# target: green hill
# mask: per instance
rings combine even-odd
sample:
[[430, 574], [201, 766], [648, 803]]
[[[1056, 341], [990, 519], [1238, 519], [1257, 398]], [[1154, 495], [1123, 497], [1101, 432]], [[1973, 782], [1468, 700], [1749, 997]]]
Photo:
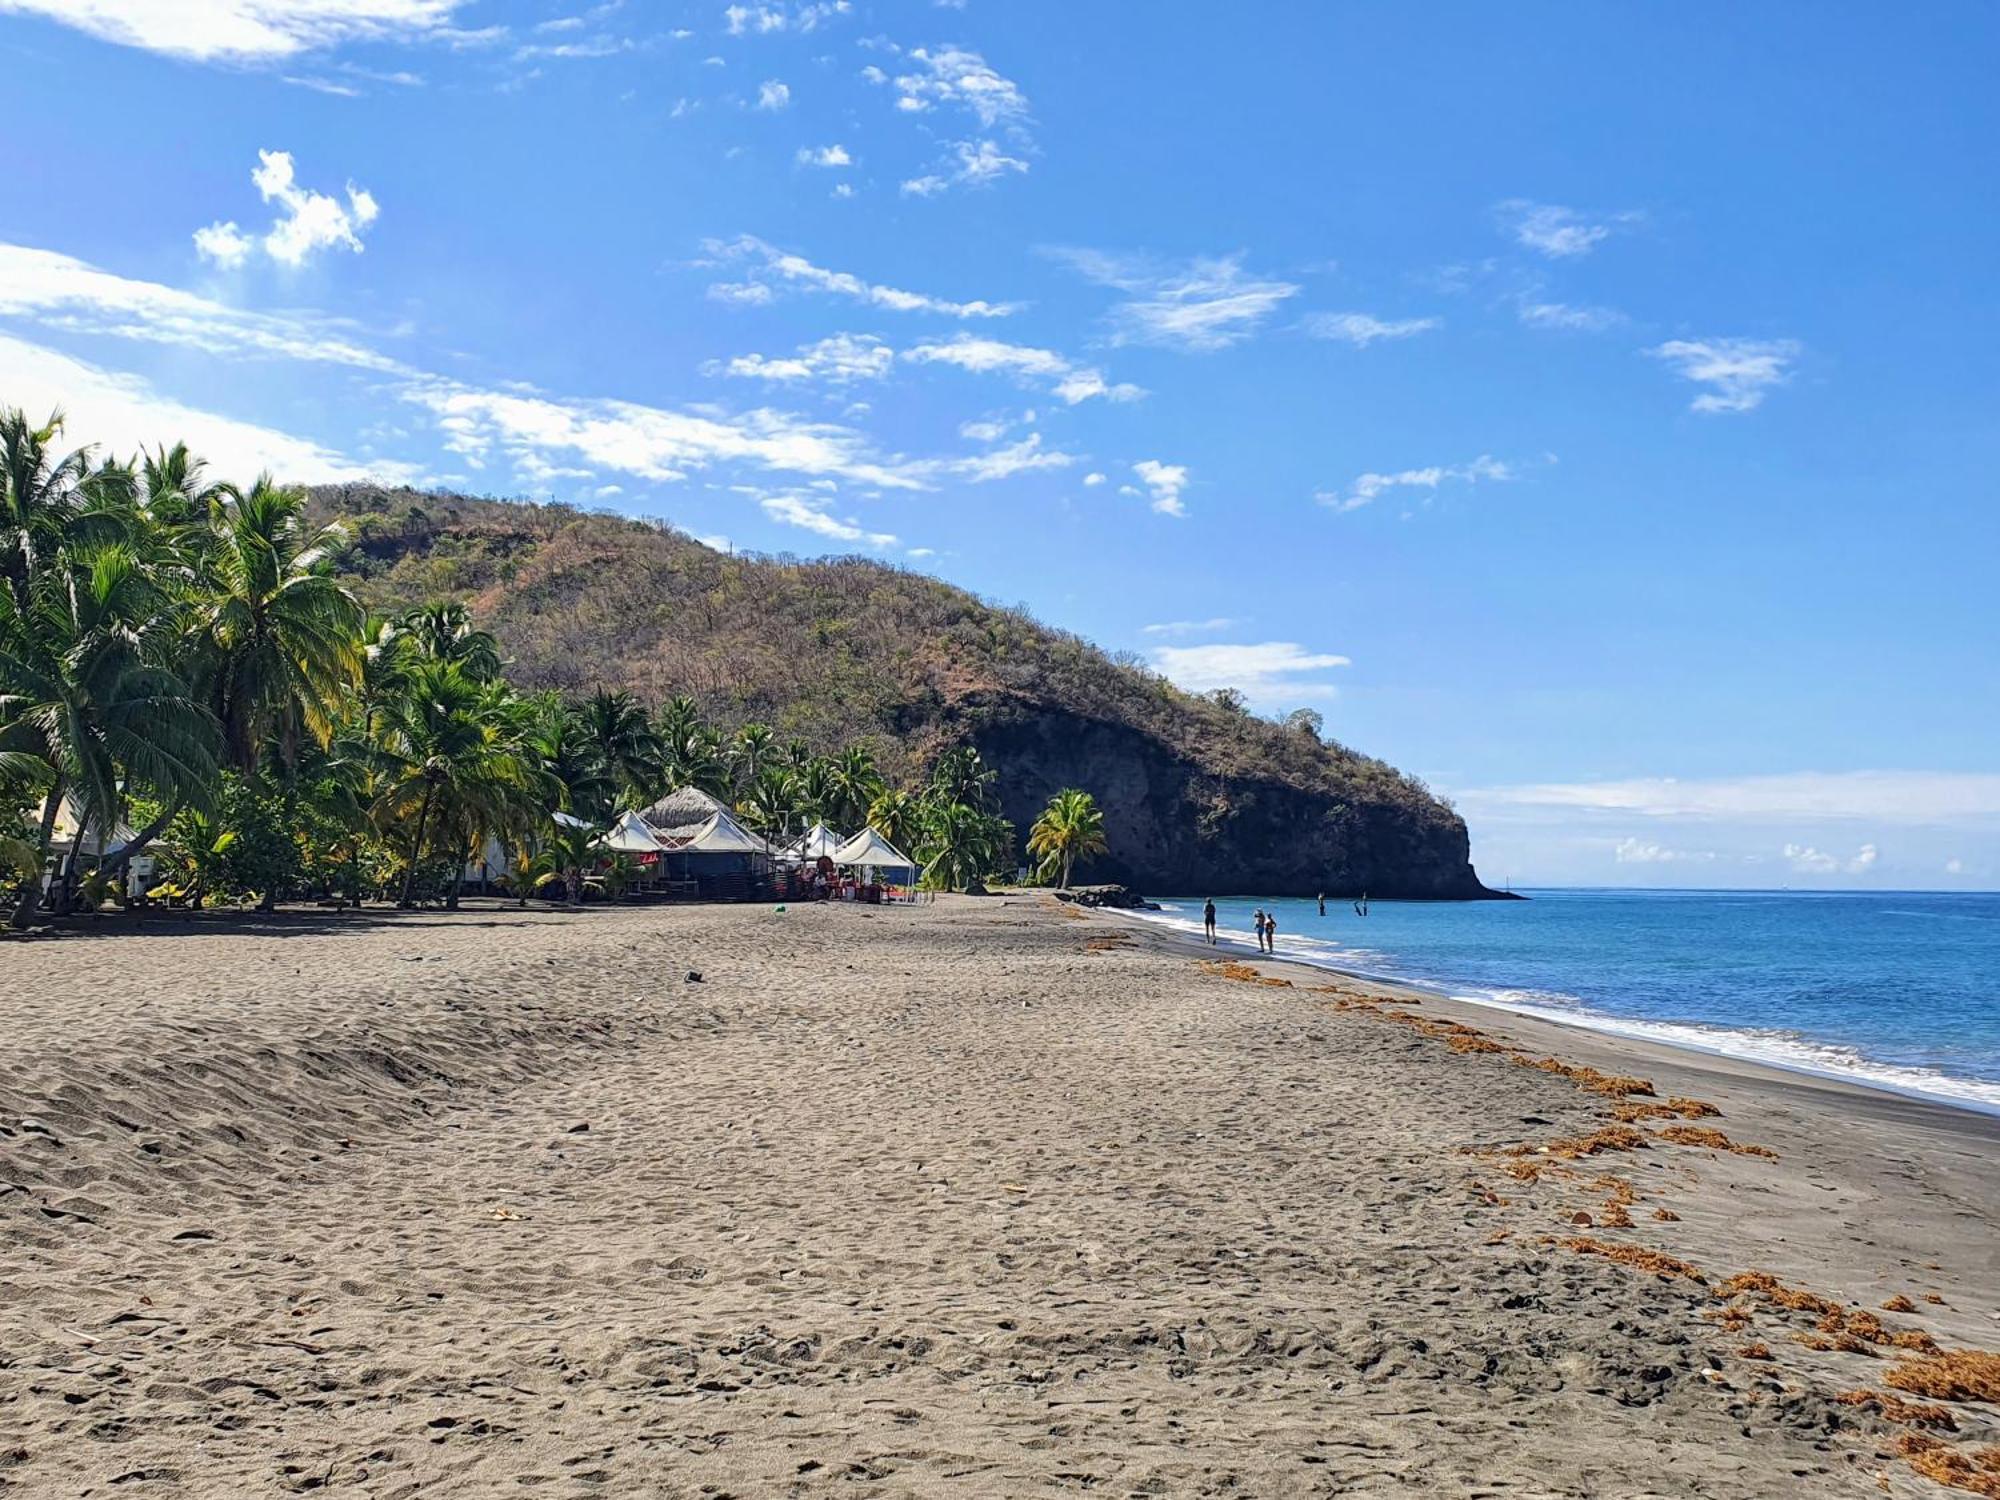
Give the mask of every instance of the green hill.
[[459, 595], [503, 644], [516, 683], [580, 694], [601, 685], [628, 688], [652, 703], [686, 692], [721, 726], [760, 720], [819, 749], [869, 737], [890, 780], [912, 779], [945, 747], [974, 744], [999, 772], [1002, 810], [1023, 831], [1053, 791], [1072, 784], [1093, 792], [1106, 810], [1111, 852], [1083, 874], [1162, 892], [1289, 894], [1366, 890], [1381, 896], [1474, 898], [1489, 895], [1471, 868], [1464, 822], [1416, 779], [1319, 736], [1309, 718], [1279, 724], [1177, 688], [1133, 660], [1117, 660], [1085, 641], [932, 578], [859, 558], [816, 560], [723, 554], [667, 527], [567, 508], [355, 485], [315, 489], [316, 511], [346, 521], [355, 540], [343, 564], [358, 595], [378, 611]]

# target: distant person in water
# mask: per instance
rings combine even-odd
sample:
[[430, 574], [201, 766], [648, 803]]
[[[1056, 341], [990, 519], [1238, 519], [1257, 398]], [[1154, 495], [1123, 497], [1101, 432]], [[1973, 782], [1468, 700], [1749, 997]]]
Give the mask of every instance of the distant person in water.
[[1214, 945], [1216, 941], [1216, 925], [1217, 915], [1214, 901], [1210, 898], [1205, 900], [1203, 911], [1203, 919], [1206, 939], [1210, 945]]
[[1260, 907], [1253, 913], [1253, 926], [1259, 951], [1263, 952], [1266, 921], [1264, 913]]
[[1323, 892], [1317, 896], [1318, 915], [1323, 918], [1326, 914], [1326, 900]]
[[1264, 941], [1265, 951], [1275, 955], [1275, 940], [1276, 926], [1275, 913], [1266, 916], [1264, 930]]

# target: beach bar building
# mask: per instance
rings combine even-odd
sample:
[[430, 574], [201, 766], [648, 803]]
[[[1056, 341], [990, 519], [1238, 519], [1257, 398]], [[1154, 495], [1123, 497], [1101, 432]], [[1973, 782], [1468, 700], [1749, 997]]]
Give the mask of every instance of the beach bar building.
[[694, 787], [684, 787], [668, 795], [636, 815], [660, 846], [662, 866], [669, 890], [678, 896], [720, 900], [752, 898], [761, 895], [770, 884], [772, 853], [766, 841], [743, 827], [718, 799]]

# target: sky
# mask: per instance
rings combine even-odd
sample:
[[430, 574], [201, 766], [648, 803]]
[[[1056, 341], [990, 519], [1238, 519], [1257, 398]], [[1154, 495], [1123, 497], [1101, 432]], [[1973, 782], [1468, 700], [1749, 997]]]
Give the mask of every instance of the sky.
[[8, 181], [0, 200], [0, 404], [67, 411], [70, 438], [118, 453], [183, 437], [227, 477], [374, 478], [657, 516], [716, 545], [764, 553], [857, 553], [929, 572], [1144, 660], [1194, 691], [1233, 687], [1261, 714], [1314, 708], [1332, 737], [1420, 775], [1464, 812], [1489, 883], [2000, 889], [2000, 291], [1999, 13], [1988, 5], [1172, 4], [1131, 0], [788, 0], [735, 4], [545, 0], [0, 0]]

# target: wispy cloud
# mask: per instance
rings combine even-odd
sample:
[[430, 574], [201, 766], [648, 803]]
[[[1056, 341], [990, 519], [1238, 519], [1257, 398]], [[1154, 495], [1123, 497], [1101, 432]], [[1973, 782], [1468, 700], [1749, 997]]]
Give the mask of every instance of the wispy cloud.
[[1253, 705], [1335, 696], [1339, 688], [1330, 681], [1313, 679], [1307, 675], [1352, 664], [1344, 655], [1310, 651], [1295, 642], [1276, 641], [1252, 644], [1211, 644], [1185, 647], [1161, 646], [1152, 651], [1152, 663], [1168, 678], [1186, 690], [1201, 693], [1228, 688], [1240, 693]]
[[1059, 450], [1043, 448], [1041, 434], [1032, 433], [1012, 445], [950, 462], [942, 466], [947, 471], [975, 483], [986, 483], [1009, 478], [1020, 473], [1066, 468], [1077, 461], [1075, 455]]
[[1564, 259], [1584, 256], [1617, 231], [1638, 222], [1642, 215], [1629, 211], [1605, 215], [1588, 215], [1567, 207], [1513, 198], [1497, 205], [1495, 212], [1503, 230], [1520, 245], [1549, 258]]
[[824, 168], [844, 168], [852, 165], [853, 159], [844, 146], [838, 143], [816, 148], [800, 148], [795, 156], [799, 164]]
[[851, 0], [810, 0], [799, 4], [731, 4], [723, 10], [725, 29], [731, 36], [766, 35], [785, 32], [810, 33], [834, 18], [851, 14]]
[[992, 140], [958, 141], [953, 146], [942, 169], [902, 181], [900, 191], [907, 196], [932, 197], [960, 185], [983, 186], [1009, 174], [1027, 172], [1029, 168], [1026, 160], [1008, 154]]
[[979, 300], [958, 302], [868, 282], [855, 275], [821, 268], [803, 257], [780, 250], [757, 237], [745, 235], [729, 241], [705, 241], [709, 264], [743, 264], [748, 280], [710, 287], [710, 297], [742, 303], [768, 303], [779, 286], [842, 297], [899, 312], [928, 312], [961, 319], [1005, 317], [1018, 310], [1020, 304]]
[[297, 482], [333, 482], [374, 477], [393, 482], [421, 483], [425, 475], [413, 464], [353, 458], [310, 439], [196, 408], [162, 395], [148, 382], [0, 333], [0, 388], [7, 400], [39, 418], [59, 409], [67, 415], [69, 441], [97, 443], [108, 454], [127, 459], [141, 449], [184, 440], [224, 475], [245, 481], [264, 471]]
[[2000, 774], [1870, 770], [1847, 772], [1804, 772], [1703, 779], [1654, 778], [1564, 783], [1540, 783], [1472, 789], [1458, 794], [1458, 801], [1493, 811], [1535, 809], [1698, 821], [1724, 820], [1787, 823], [1848, 820], [1894, 824], [1951, 826], [1971, 822], [2000, 822]]
[[289, 152], [259, 150], [259, 164], [250, 175], [264, 202], [276, 204], [280, 212], [261, 241], [241, 231], [235, 221], [217, 222], [195, 232], [193, 240], [199, 255], [227, 269], [241, 266], [259, 246], [273, 261], [296, 269], [321, 250], [338, 246], [358, 254], [363, 250], [360, 234], [379, 217], [379, 206], [371, 194], [348, 182], [345, 201], [298, 186], [294, 160]]
[[1622, 864], [1642, 864], [1703, 863], [1715, 861], [1718, 857], [1714, 851], [1694, 851], [1677, 849], [1627, 836], [1614, 847], [1614, 860]]
[[0, 11], [41, 15], [114, 43], [196, 61], [269, 62], [354, 41], [455, 39], [448, 21], [468, 0], [172, 0], [0, 0]]
[[790, 104], [790, 90], [787, 84], [779, 80], [767, 80], [760, 84], [755, 107], [760, 110], [769, 111], [779, 111], [784, 109]]
[[1406, 489], [1434, 492], [1449, 482], [1474, 484], [1485, 481], [1506, 481], [1517, 477], [1511, 466], [1488, 455], [1482, 455], [1468, 463], [1452, 465], [1436, 465], [1386, 473], [1370, 472], [1359, 475], [1343, 490], [1318, 491], [1314, 498], [1321, 504], [1339, 513], [1350, 512], [1365, 507], [1393, 490]]
[[1000, 125], [1024, 126], [1030, 117], [1028, 100], [1018, 86], [992, 68], [978, 52], [950, 46], [931, 49], [917, 48], [907, 53], [910, 69], [888, 80], [877, 71], [869, 77], [893, 83], [898, 111], [922, 114], [943, 105], [969, 112], [988, 131]]
[[1783, 846], [1782, 855], [1794, 873], [1819, 876], [1837, 874], [1863, 874], [1870, 870], [1879, 860], [1879, 848], [1873, 843], [1862, 844], [1853, 856], [1843, 856], [1822, 851], [1809, 845], [1788, 843]]
[[1194, 621], [1187, 620], [1147, 624], [1142, 627], [1142, 634], [1165, 637], [1183, 637], [1189, 635], [1211, 633], [1234, 628], [1243, 622], [1231, 617], [1215, 617], [1206, 620]]
[[1246, 274], [1242, 255], [1198, 259], [1185, 266], [1164, 267], [1140, 258], [1081, 248], [1053, 247], [1044, 252], [1097, 284], [1111, 286], [1131, 295], [1112, 311], [1113, 342], [1150, 344], [1196, 352], [1217, 351], [1250, 337], [1278, 307], [1302, 289], [1294, 283]]
[[1042, 385], [1070, 406], [1098, 397], [1118, 401], [1136, 400], [1146, 393], [1134, 384], [1111, 384], [1099, 369], [1077, 365], [1058, 352], [962, 333], [951, 340], [924, 342], [903, 352], [902, 358], [908, 362], [952, 365], [969, 372], [1005, 374], [1025, 383]]
[[1314, 337], [1345, 342], [1361, 349], [1377, 341], [1406, 339], [1442, 327], [1444, 321], [1436, 316], [1385, 321], [1370, 314], [1355, 312], [1330, 312], [1312, 314], [1305, 318], [1303, 326]]
[[830, 503], [825, 497], [799, 492], [785, 492], [762, 496], [759, 506], [769, 518], [782, 524], [800, 528], [830, 540], [863, 544], [879, 550], [894, 547], [899, 540], [893, 533], [867, 530], [856, 518], [836, 516], [828, 507]]
[[1764, 340], [1724, 338], [1697, 340], [1672, 340], [1644, 352], [1667, 363], [1683, 378], [1708, 388], [1690, 402], [1693, 411], [1710, 414], [1742, 413], [1760, 406], [1769, 390], [1789, 379], [1791, 367], [1803, 348], [1797, 341], [1788, 339]]
[[1606, 307], [1574, 305], [1545, 300], [1529, 295], [1516, 300], [1518, 320], [1527, 327], [1564, 332], [1601, 332], [1624, 322], [1623, 314]]
[[894, 351], [877, 336], [842, 333], [799, 348], [793, 356], [768, 357], [753, 353], [733, 358], [725, 364], [705, 366], [708, 372], [781, 383], [823, 382], [837, 385], [884, 378], [894, 364]]
[[1189, 480], [1189, 472], [1186, 466], [1149, 459], [1134, 463], [1131, 468], [1151, 494], [1151, 507], [1155, 512], [1176, 517], [1187, 515], [1181, 495]]

